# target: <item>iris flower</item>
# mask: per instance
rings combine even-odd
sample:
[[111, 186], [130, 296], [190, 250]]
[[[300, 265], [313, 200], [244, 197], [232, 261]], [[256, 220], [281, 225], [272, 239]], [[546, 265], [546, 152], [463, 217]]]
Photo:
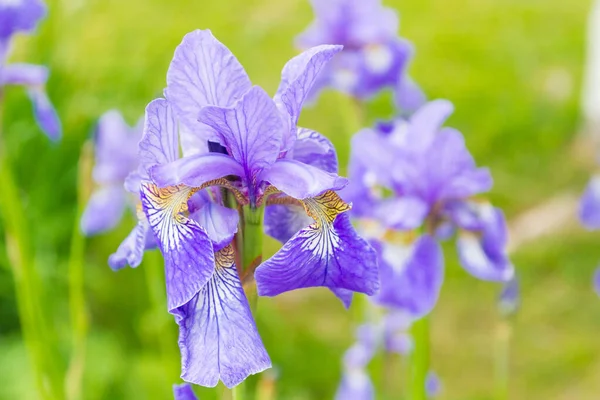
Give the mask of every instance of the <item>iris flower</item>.
[[177, 400], [198, 400], [190, 385], [186, 383], [178, 385], [174, 385], [173, 389], [174, 393], [174, 399]]
[[95, 162], [93, 173], [93, 177], [96, 187], [85, 209], [80, 223], [82, 232], [87, 236], [98, 234], [111, 230], [119, 223], [126, 208], [131, 208], [136, 212], [138, 223], [114, 254], [110, 256], [108, 262], [110, 267], [115, 270], [123, 268], [127, 263], [134, 268], [141, 263], [144, 250], [157, 247], [155, 241], [144, 214], [141, 209], [141, 203], [139, 199], [139, 190], [140, 180], [138, 174], [138, 144], [142, 135], [142, 119], [133, 127], [128, 126], [119, 112], [115, 110], [107, 111], [100, 119], [96, 127], [94, 138]]
[[322, 44], [339, 44], [344, 46], [344, 50], [334, 58], [332, 62], [319, 77], [315, 90], [325, 86], [329, 86], [360, 99], [367, 99], [386, 87], [392, 88], [396, 95], [396, 101], [402, 110], [412, 110], [424, 102], [423, 94], [406, 74], [406, 68], [413, 52], [412, 45], [397, 36], [399, 22], [397, 13], [392, 9], [383, 7], [380, 0], [311, 0], [315, 15], [315, 20], [297, 39], [297, 44], [301, 49]]
[[12, 38], [18, 32], [29, 33], [34, 31], [38, 22], [47, 14], [47, 8], [41, 0], [6, 0], [0, 2], [0, 96], [3, 87], [13, 85], [24, 86], [27, 90], [33, 106], [34, 115], [39, 126], [51, 140], [58, 140], [61, 136], [61, 125], [55, 110], [46, 93], [44, 87], [48, 79], [49, 70], [44, 66], [21, 63], [7, 64], [7, 59], [10, 53]]
[[[316, 286], [327, 286], [344, 299], [353, 291], [374, 294], [379, 286], [375, 251], [353, 229], [345, 212], [351, 208], [335, 193], [348, 182], [336, 174], [323, 169], [331, 163], [333, 150], [320, 134], [297, 127], [301, 106], [317, 75], [334, 54], [341, 50], [341, 46], [322, 46], [311, 49], [292, 59], [285, 65], [277, 94], [272, 98], [261, 88], [253, 85], [235, 56], [208, 31], [197, 30], [185, 36], [175, 53], [167, 74], [166, 99], [157, 99], [147, 106], [143, 137], [140, 143], [142, 206], [164, 257], [169, 311], [175, 316], [180, 328], [179, 343], [182, 355], [182, 379], [205, 386], [215, 386], [220, 379], [229, 387], [235, 386], [248, 376], [270, 367], [270, 360], [258, 334], [242, 285], [251, 281], [254, 270], [259, 295], [272, 296], [294, 289]], [[300, 207], [313, 219], [297, 229], [287, 228], [293, 235], [273, 257], [259, 265], [259, 259], [249, 266], [241, 266], [239, 249], [232, 241], [238, 226], [262, 225], [264, 207], [273, 205]], [[183, 158], [179, 153], [180, 140]]]
[[440, 100], [425, 104], [408, 120], [402, 119], [361, 131], [353, 138], [350, 169], [351, 183], [344, 193], [344, 198], [354, 203], [353, 213], [378, 251], [382, 286], [380, 291], [374, 299], [382, 305], [403, 309], [417, 319], [429, 313], [437, 301], [443, 280], [444, 260], [439, 241], [448, 238], [458, 230], [456, 243], [461, 265], [476, 278], [492, 281], [508, 281], [513, 277], [514, 269], [506, 253], [507, 236], [505, 219], [501, 210], [476, 197], [492, 188], [492, 179], [487, 169], [477, 167], [466, 147], [461, 133], [454, 129], [441, 126], [452, 111], [451, 102]]

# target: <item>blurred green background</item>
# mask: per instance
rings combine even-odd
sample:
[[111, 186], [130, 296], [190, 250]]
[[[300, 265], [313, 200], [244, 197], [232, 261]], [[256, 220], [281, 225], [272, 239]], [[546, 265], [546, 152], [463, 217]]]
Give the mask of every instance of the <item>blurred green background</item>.
[[[56, 146], [48, 142], [33, 122], [28, 99], [20, 87], [6, 90], [2, 127], [9, 158], [26, 212], [21, 222], [29, 228], [35, 266], [42, 276], [44, 291], [38, 295], [51, 329], [47, 344], [58, 349], [58, 364], [67, 365], [71, 330], [68, 301], [68, 262], [77, 209], [78, 157], [99, 116], [112, 107], [122, 111], [131, 125], [142, 115], [145, 105], [163, 92], [166, 71], [175, 48], [187, 31], [207, 27], [236, 54], [255, 83], [274, 93], [282, 65], [295, 53], [293, 38], [313, 19], [307, 0], [160, 1], [156, 0], [53, 0], [36, 36], [18, 38], [11, 60], [45, 64], [52, 68], [48, 89], [64, 124], [64, 140]], [[584, 59], [585, 26], [590, 0], [386, 0], [401, 13], [401, 35], [414, 43], [417, 51], [409, 72], [431, 98], [448, 98], [457, 108], [448, 123], [462, 131], [479, 165], [490, 165], [496, 184], [490, 196], [512, 219], [558, 193], [581, 193], [594, 163], [588, 146], [573, 146], [579, 139], [579, 96]], [[510, 399], [598, 399], [600, 395], [600, 301], [591, 289], [591, 273], [600, 258], [599, 236], [579, 228], [572, 209], [572, 220], [560, 229], [518, 248], [513, 257], [522, 280], [523, 306], [515, 319], [511, 346]], [[166, 311], [160, 254], [148, 253], [141, 267], [113, 273], [105, 262], [134, 224], [130, 215], [115, 232], [87, 240], [84, 255], [85, 297], [90, 326], [84, 376], [85, 399], [171, 399], [171, 385], [179, 381], [179, 365], [175, 323]], [[259, 300], [257, 318], [260, 332], [278, 373], [277, 388], [279, 399], [331, 399], [339, 382], [342, 354], [352, 343], [357, 310], [345, 311], [338, 300], [325, 290], [313, 289]], [[500, 287], [471, 278], [457, 266], [453, 249], [447, 248], [447, 277], [438, 307], [432, 314], [432, 366], [444, 383], [439, 399], [491, 399], [494, 385], [493, 348], [500, 320], [494, 301]], [[36, 399], [34, 380], [21, 336], [13, 282], [3, 238], [0, 259], [0, 399]], [[347, 162], [349, 139], [358, 125], [351, 101], [338, 94], [326, 93], [314, 107], [304, 111], [300, 124], [320, 131], [335, 142], [343, 166]], [[369, 108], [369, 120], [390, 116], [389, 96], [383, 95]], [[397, 359], [390, 373], [398, 393], [402, 393], [401, 362]], [[378, 387], [383, 379], [383, 362], [380, 357], [372, 362], [371, 372]], [[197, 390], [203, 400], [215, 398], [223, 388]], [[276, 249], [273, 241], [267, 241], [267, 255]]]

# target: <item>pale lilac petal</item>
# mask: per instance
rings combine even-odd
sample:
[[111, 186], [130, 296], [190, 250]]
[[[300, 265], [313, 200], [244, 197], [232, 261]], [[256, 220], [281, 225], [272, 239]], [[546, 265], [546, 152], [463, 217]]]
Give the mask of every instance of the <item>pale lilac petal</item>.
[[234, 255], [231, 246], [214, 255], [218, 265], [210, 279], [189, 302], [177, 308], [173, 312], [180, 327], [179, 342], [182, 359], [182, 379], [202, 386], [215, 387], [220, 379], [229, 388], [237, 385], [249, 376], [271, 367], [271, 362], [259, 335], [234, 264]]
[[183, 158], [177, 160], [168, 164], [156, 166], [151, 169], [151, 176], [154, 182], [161, 187], [172, 185], [183, 184], [193, 187], [199, 187], [212, 180], [224, 177], [229, 175], [244, 176], [244, 168], [234, 159], [226, 155], [215, 153], [210, 153], [206, 154], [198, 154]]
[[301, 162], [321, 169], [327, 172], [334, 173], [338, 173], [338, 163], [337, 154], [335, 148], [329, 139], [317, 132], [306, 128], [297, 128], [297, 138], [294, 144], [293, 151], [293, 159]]
[[315, 167], [294, 160], [280, 159], [260, 175], [260, 180], [266, 181], [288, 195], [297, 199], [304, 199], [317, 196], [327, 190], [338, 190], [343, 188], [347, 183], [347, 179], [340, 177], [336, 174], [329, 173]]
[[36, 28], [37, 24], [47, 13], [47, 6], [40, 0], [8, 0], [0, 1], [0, 42], [9, 38], [16, 32], [31, 32]]
[[195, 221], [205, 230], [212, 241], [214, 249], [217, 251], [229, 244], [233, 238], [238, 229], [239, 215], [236, 209], [225, 207], [212, 201], [205, 189], [193, 195], [188, 202], [190, 218]]
[[438, 299], [444, 277], [444, 263], [443, 254], [438, 243], [430, 235], [422, 235], [412, 248], [384, 243], [379, 244], [379, 253], [381, 289], [374, 299], [378, 303], [385, 306], [406, 312], [413, 319], [418, 319], [428, 314], [434, 307]]
[[274, 238], [282, 243], [286, 242], [299, 231], [314, 222], [312, 218], [306, 214], [304, 207], [300, 205], [270, 205], [265, 208], [264, 225], [265, 233]]
[[383, 185], [381, 186], [392, 187], [392, 168], [398, 155], [398, 150], [394, 143], [387, 137], [379, 133], [372, 129], [363, 129], [352, 137], [351, 141], [352, 155], [351, 153], [352, 162], [365, 166], [366, 172], [369, 176], [370, 180], [367, 186]]
[[600, 229], [600, 175], [596, 175], [591, 178], [581, 199], [579, 207], [579, 217], [582, 224], [589, 229]]
[[429, 205], [417, 197], [406, 196], [406, 197], [391, 198], [382, 201], [378, 206], [375, 214], [378, 219], [383, 222], [389, 227], [400, 230], [410, 230], [415, 229], [421, 226], [430, 210]]
[[451, 115], [454, 110], [453, 104], [446, 100], [434, 100], [425, 104], [412, 115], [409, 126], [408, 135], [411, 139], [412, 145], [420, 149], [430, 146], [437, 133], [441, 128], [447, 118]]
[[426, 102], [426, 96], [422, 90], [412, 79], [406, 76], [399, 80], [398, 84], [395, 89], [394, 96], [396, 106], [405, 114], [411, 114], [423, 106]]
[[149, 180], [149, 178], [143, 170], [144, 169], [140, 168], [129, 173], [125, 179], [124, 183], [124, 187], [127, 192], [135, 194], [139, 194], [141, 184], [142, 180]]
[[185, 384], [175, 385], [173, 386], [174, 398], [174, 400], [198, 400], [190, 384], [184, 383]]
[[251, 181], [257, 173], [274, 163], [279, 154], [284, 126], [278, 110], [274, 102], [262, 88], [254, 85], [233, 108], [209, 107], [203, 108], [199, 117], [201, 121], [215, 129], [222, 138], [221, 142], [227, 149], [229, 154], [242, 165], [246, 173], [245, 179]]
[[156, 242], [154, 238], [154, 235], [146, 218], [142, 216], [143, 218], [139, 219], [137, 224], [127, 237], [123, 241], [119, 246], [116, 252], [110, 255], [108, 261], [110, 268], [116, 271], [121, 269], [128, 265], [134, 268], [140, 265], [145, 250], [148, 250], [156, 247]]
[[594, 290], [599, 297], [600, 295], [600, 268], [598, 268], [594, 271], [593, 280], [593, 286]]
[[332, 225], [327, 227], [314, 225], [301, 230], [293, 237], [272, 257], [261, 264], [255, 272], [258, 294], [262, 296], [274, 296], [287, 291], [302, 288], [320, 286], [345, 289], [364, 293], [371, 295], [377, 291], [379, 286], [377, 260], [375, 252], [368, 243], [357, 235], [352, 226], [346, 213], [338, 214]]
[[209, 30], [196, 30], [187, 34], [177, 48], [167, 74], [167, 86], [165, 93], [168, 100], [172, 103], [177, 115], [191, 134], [197, 136], [198, 146], [202, 146], [210, 138], [218, 137], [211, 128], [198, 121], [198, 116], [202, 107], [209, 105], [230, 107], [246, 93], [251, 87], [251, 83], [242, 66], [229, 49], [216, 39]]
[[48, 68], [44, 66], [21, 63], [16, 63], [10, 64], [0, 68], [0, 86], [5, 85], [41, 86], [45, 85], [49, 75]]
[[282, 76], [280, 84], [275, 97], [275, 101], [282, 104], [290, 119], [290, 130], [283, 137], [282, 149], [287, 150], [292, 146], [295, 138], [296, 127], [303, 104], [307, 98], [317, 78], [322, 70], [335, 54], [342, 50], [343, 46], [324, 45], [314, 47], [293, 58], [287, 62], [282, 71]]
[[179, 158], [179, 151], [177, 121], [170, 104], [166, 99], [156, 99], [149, 103], [145, 111], [145, 119], [143, 136], [139, 144], [139, 148], [140, 164], [149, 176], [150, 171], [154, 166], [167, 164], [176, 160]]
[[42, 87], [29, 87], [28, 93], [33, 106], [34, 115], [37, 122], [40, 127], [51, 140], [56, 141], [60, 139], [62, 134], [62, 126], [56, 111], [45, 91]]
[[367, 373], [361, 369], [354, 370], [351, 370], [344, 373], [342, 379], [335, 396], [335, 400], [370, 400], [375, 399], [375, 390], [371, 381]]
[[514, 268], [503, 249], [497, 249], [497, 244], [489, 244], [486, 247], [485, 234], [483, 239], [476, 234], [469, 232], [460, 232], [457, 241], [457, 245], [459, 257], [462, 266], [471, 274], [477, 278], [489, 281], [507, 281], [511, 279], [514, 273]]
[[90, 198], [81, 218], [80, 226], [84, 235], [89, 236], [108, 231], [116, 226], [120, 221], [124, 211], [126, 202], [125, 193], [122, 186], [115, 185], [100, 188], [94, 192]]
[[209, 280], [213, 274], [214, 268], [213, 246], [205, 230], [200, 227], [196, 222], [188, 218], [184, 214], [188, 210], [187, 200], [190, 195], [190, 188], [172, 187], [161, 189], [145, 181], [141, 188], [141, 197], [143, 208], [165, 260], [165, 268], [167, 291], [168, 309], [172, 310], [189, 302]]
[[101, 116], [96, 126], [94, 139], [95, 151], [95, 163], [93, 171], [93, 176], [95, 181], [101, 184], [123, 184], [124, 179], [133, 171], [136, 170], [138, 163], [138, 143], [142, 135], [142, 130], [138, 127], [130, 128], [118, 111], [114, 110], [110, 110]]

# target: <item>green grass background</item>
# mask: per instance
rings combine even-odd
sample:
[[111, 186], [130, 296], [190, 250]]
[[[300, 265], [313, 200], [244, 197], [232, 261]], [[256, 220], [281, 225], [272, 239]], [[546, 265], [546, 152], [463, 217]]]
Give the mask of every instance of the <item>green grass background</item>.
[[[12, 59], [45, 64], [52, 68], [48, 89], [63, 121], [65, 137], [59, 145], [51, 145], [34, 124], [27, 98], [19, 87], [6, 90], [3, 134], [26, 211], [22, 222], [30, 226], [35, 262], [45, 284], [41, 299], [66, 364], [70, 334], [67, 292], [67, 264], [77, 205], [77, 162], [83, 142], [89, 139], [96, 119], [107, 109], [118, 108], [132, 124], [142, 115], [145, 105], [163, 91], [166, 71], [175, 48], [185, 33], [197, 28], [208, 28], [236, 54], [255, 83], [274, 93], [282, 65], [296, 53], [292, 40], [313, 18], [307, 0], [182, 0], [176, 1], [143, 0], [53, 0], [49, 18], [42, 23], [36, 37], [18, 37]], [[584, 58], [586, 16], [591, 2], [582, 0], [387, 0], [401, 15], [401, 35], [413, 42], [417, 53], [409, 71], [431, 98], [449, 98], [457, 108], [448, 123], [462, 131], [479, 165], [489, 165], [496, 180], [491, 199], [504, 208], [510, 218], [561, 191], [581, 192], [594, 163], [570, 149], [579, 127], [579, 96]], [[596, 399], [600, 398], [600, 301], [591, 290], [591, 273], [600, 258], [599, 235], [577, 228], [528, 244], [513, 256], [522, 279], [523, 304], [514, 324], [510, 378], [510, 399]], [[90, 325], [84, 380], [85, 399], [168, 399], [179, 374], [175, 324], [165, 310], [160, 254], [148, 253], [141, 267], [112, 273], [105, 261], [133, 225], [133, 218], [127, 218], [115, 232], [87, 240], [85, 255], [85, 292]], [[279, 399], [331, 399], [340, 378], [340, 358], [351, 342], [357, 311], [346, 312], [338, 301], [324, 290], [314, 289], [259, 300], [257, 319], [261, 334], [277, 370]], [[494, 303], [499, 287], [473, 279], [456, 266], [454, 250], [447, 248], [447, 277], [438, 307], [432, 314], [432, 366], [444, 382], [440, 399], [473, 400], [493, 399], [493, 341], [499, 320]], [[0, 399], [36, 399], [32, 375], [20, 333], [13, 282], [2, 241], [0, 264]], [[321, 131], [336, 143], [342, 165], [347, 162], [349, 139], [358, 126], [351, 101], [330, 92], [303, 113], [301, 124]], [[390, 115], [389, 97], [383, 96], [369, 108], [369, 120]], [[397, 393], [402, 391], [401, 365], [397, 359], [390, 373]], [[382, 383], [383, 363], [378, 357], [371, 367], [375, 383]], [[215, 398], [223, 388], [197, 390], [203, 400]], [[267, 241], [266, 253], [275, 251], [274, 241]]]

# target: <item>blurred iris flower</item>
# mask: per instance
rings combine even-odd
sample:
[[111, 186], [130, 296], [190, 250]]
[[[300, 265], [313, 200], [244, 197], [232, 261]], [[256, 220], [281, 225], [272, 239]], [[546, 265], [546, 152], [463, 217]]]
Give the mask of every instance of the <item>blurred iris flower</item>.
[[177, 400], [198, 400], [197, 396], [195, 394], [192, 389], [192, 387], [188, 384], [186, 383], [178, 385], [174, 385], [173, 389], [174, 393], [174, 399]]
[[484, 201], [473, 197], [490, 190], [492, 179], [487, 169], [477, 167], [466, 147], [461, 133], [454, 129], [441, 126], [454, 108], [448, 101], [438, 100], [427, 103], [408, 119], [400, 119], [361, 131], [353, 138], [349, 172], [351, 183], [343, 192], [344, 199], [353, 202], [353, 215], [378, 251], [382, 286], [380, 292], [373, 298], [377, 303], [391, 308], [402, 309], [416, 319], [429, 313], [437, 301], [443, 280], [444, 260], [439, 241], [450, 237], [457, 231], [456, 243], [461, 265], [478, 279], [493, 281], [509, 281], [515, 271], [506, 253], [507, 235], [505, 219], [501, 210]]
[[398, 15], [394, 10], [383, 6], [380, 0], [311, 0], [315, 15], [315, 20], [304, 32], [297, 37], [297, 46], [304, 49], [321, 44], [339, 44], [344, 46], [344, 50], [326, 67], [313, 88], [313, 93], [324, 87], [330, 87], [347, 93], [361, 100], [368, 99], [384, 88], [393, 88], [397, 105], [402, 110], [413, 111], [424, 102], [424, 94], [406, 74], [406, 69], [413, 53], [413, 48], [407, 41], [399, 38], [397, 34], [399, 23]]
[[38, 124], [50, 139], [55, 141], [60, 139], [62, 131], [61, 124], [56, 112], [45, 91], [44, 87], [48, 79], [49, 73], [48, 69], [44, 66], [21, 63], [8, 64], [7, 59], [9, 55], [13, 36], [18, 32], [30, 33], [34, 31], [38, 22], [47, 14], [47, 8], [41, 0], [11, 0], [7, 1], [0, 1], [0, 97], [3, 86], [14, 85], [24, 86], [27, 90], [33, 106], [34, 115]]
[[[335, 152], [329, 141], [319, 134], [296, 126], [302, 105], [318, 73], [342, 46], [320, 46], [309, 50], [290, 60], [283, 69], [281, 83], [274, 99], [258, 86], [253, 86], [243, 68], [232, 53], [208, 31], [197, 30], [185, 36], [175, 53], [167, 74], [166, 99], [153, 100], [146, 109], [143, 137], [140, 143], [140, 194], [143, 208], [165, 260], [168, 308], [179, 324], [183, 380], [205, 386], [215, 386], [220, 379], [228, 388], [237, 385], [248, 376], [270, 367], [270, 360], [258, 333], [241, 283], [251, 282], [254, 270], [259, 295], [272, 296], [294, 289], [316, 286], [328, 287], [344, 300], [354, 291], [373, 294], [378, 290], [378, 272], [375, 252], [367, 242], [356, 234], [345, 213], [351, 208], [335, 193], [348, 182], [333, 171], [337, 164]], [[285, 232], [292, 235], [275, 255], [261, 264], [259, 259], [247, 270], [240, 265], [241, 257], [234, 239], [239, 227], [259, 226], [261, 231], [249, 233], [261, 235], [264, 208], [274, 206], [290, 207], [289, 218], [266, 222], [268, 232]], [[310, 218], [296, 216], [297, 208]]]
[[[594, 174], [590, 180], [582, 196], [579, 207], [579, 217], [582, 224], [589, 230], [596, 230], [600, 229], [600, 175]], [[600, 297], [600, 266], [594, 271], [593, 280], [593, 288]]]

